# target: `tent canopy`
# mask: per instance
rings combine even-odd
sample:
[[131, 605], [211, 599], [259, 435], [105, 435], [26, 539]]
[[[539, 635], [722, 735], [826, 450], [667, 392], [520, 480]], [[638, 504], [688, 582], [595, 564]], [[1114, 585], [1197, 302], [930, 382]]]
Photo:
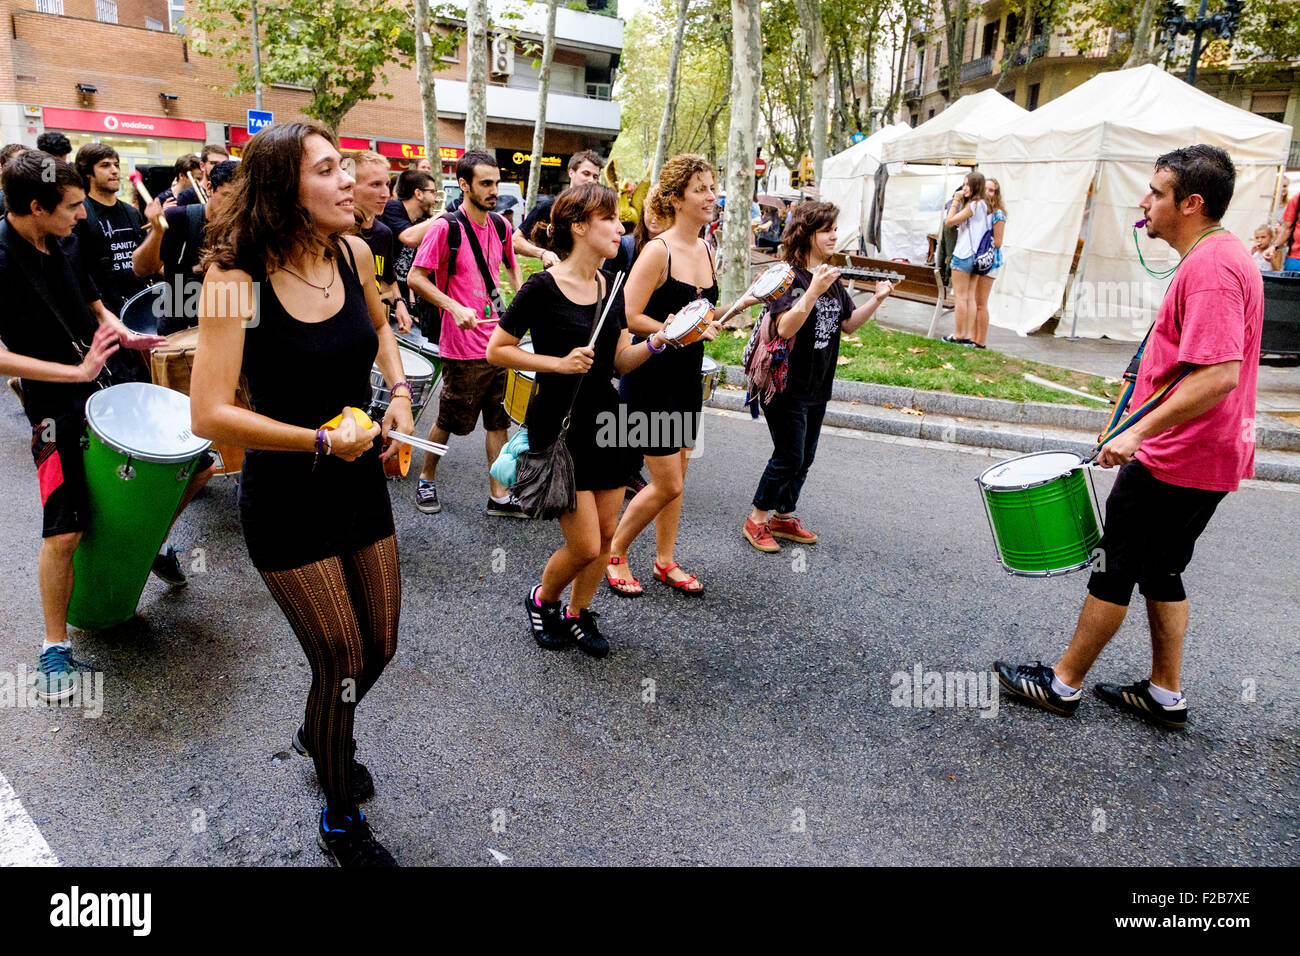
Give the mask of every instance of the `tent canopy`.
[[880, 163], [880, 152], [884, 145], [911, 130], [909, 124], [899, 123], [881, 129], [848, 149], [825, 159], [819, 185], [822, 199], [836, 204], [839, 209], [837, 224], [838, 235], [836, 251], [856, 250], [869, 216], [873, 193], [873, 177]]
[[959, 165], [973, 165], [977, 145], [989, 130], [1028, 117], [1030, 113], [1000, 94], [990, 89], [962, 97], [933, 118], [886, 144], [881, 151], [881, 161], [886, 163], [905, 162], [941, 163], [947, 159]]
[[[1292, 129], [1233, 106], [1195, 89], [1153, 65], [1103, 73], [1015, 121], [987, 131], [975, 154], [981, 170], [1001, 185], [1008, 218], [1003, 241], [1004, 263], [989, 300], [992, 323], [1027, 335], [1065, 306], [1057, 334], [1137, 340], [1153, 319], [1167, 284], [1150, 278], [1141, 267], [1133, 245], [1133, 228], [1158, 155], [1201, 142], [1226, 148], [1237, 170], [1233, 199], [1222, 224], [1239, 236], [1250, 236], [1255, 226], [1271, 218], [1274, 185], [1287, 156]], [[1138, 241], [1149, 266], [1154, 270], [1174, 264], [1178, 254], [1164, 243], [1141, 236]], [[1079, 239], [1085, 240], [1078, 272], [1071, 283], [1070, 269]]]

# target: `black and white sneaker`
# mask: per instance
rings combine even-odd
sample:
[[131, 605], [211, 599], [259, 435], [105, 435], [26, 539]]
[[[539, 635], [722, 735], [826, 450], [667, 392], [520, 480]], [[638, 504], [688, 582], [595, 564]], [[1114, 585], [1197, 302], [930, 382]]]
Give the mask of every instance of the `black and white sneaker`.
[[155, 557], [151, 570], [153, 574], [171, 586], [177, 588], [186, 586], [188, 582], [187, 578], [180, 566], [179, 554], [175, 548], [169, 545], [166, 549]]
[[1077, 708], [1082, 695], [1081, 689], [1068, 697], [1063, 697], [1055, 692], [1052, 687], [1054, 672], [1051, 666], [1045, 665], [1040, 661], [1033, 664], [1015, 665], [996, 660], [992, 668], [998, 675], [1001, 686], [1011, 693], [1014, 699], [1023, 701], [1064, 716], [1072, 716]]
[[1095, 694], [1104, 701], [1145, 720], [1171, 729], [1183, 729], [1186, 725], [1188, 710], [1185, 695], [1172, 705], [1161, 705], [1150, 692], [1150, 679], [1144, 679], [1132, 684], [1122, 685], [1101, 682], [1094, 686]]
[[606, 656], [609, 652], [610, 647], [608, 642], [600, 632], [594, 619], [598, 615], [585, 608], [575, 617], [566, 616], [563, 621], [568, 627], [578, 647], [587, 654], [598, 658]]
[[417, 509], [423, 513], [430, 514], [440, 513], [441, 507], [437, 494], [436, 481], [418, 479], [415, 498]]
[[546, 649], [557, 650], [567, 647], [572, 638], [564, 622], [561, 602], [537, 602], [536, 597], [540, 584], [531, 589], [525, 600], [525, 607], [534, 638], [538, 645]]
[[[355, 804], [368, 799], [374, 795], [374, 784], [373, 779], [367, 768], [355, 759], [356, 742], [354, 738], [351, 742], [349, 755], [351, 763], [350, 797]], [[292, 741], [292, 747], [302, 757], [310, 759], [311, 755], [305, 740], [305, 726], [300, 726], [296, 732]]]
[[330, 814], [327, 807], [322, 812], [318, 836], [318, 844], [322, 850], [333, 858], [340, 868], [392, 868], [398, 865], [395, 860], [374, 836], [363, 814], [358, 811], [358, 819], [340, 814]]
[[506, 503], [498, 503], [489, 496], [486, 511], [489, 516], [529, 519], [528, 515], [512, 496]]

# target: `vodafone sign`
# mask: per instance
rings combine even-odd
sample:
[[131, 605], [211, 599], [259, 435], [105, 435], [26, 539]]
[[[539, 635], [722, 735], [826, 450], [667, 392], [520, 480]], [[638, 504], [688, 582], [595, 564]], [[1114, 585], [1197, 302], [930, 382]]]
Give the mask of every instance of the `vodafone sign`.
[[43, 111], [43, 119], [46, 129], [98, 132], [128, 136], [146, 136], [204, 141], [206, 134], [206, 128], [203, 122], [149, 116], [45, 107]]

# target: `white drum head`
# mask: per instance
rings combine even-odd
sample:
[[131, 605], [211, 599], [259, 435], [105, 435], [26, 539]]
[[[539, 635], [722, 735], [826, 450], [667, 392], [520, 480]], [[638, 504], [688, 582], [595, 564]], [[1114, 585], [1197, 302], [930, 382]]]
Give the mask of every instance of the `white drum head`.
[[712, 304], [705, 299], [696, 299], [684, 306], [664, 328], [664, 335], [674, 339], [680, 338], [694, 328], [706, 314], [712, 310]]
[[167, 388], [145, 383], [124, 383], [97, 392], [87, 400], [85, 412], [89, 428], [105, 445], [139, 460], [160, 463], [186, 462], [205, 451], [211, 443], [194, 435], [191, 430], [190, 400], [187, 396]]
[[[522, 339], [518, 344], [518, 348], [529, 353], [535, 353], [534, 347], [530, 338]], [[536, 372], [529, 370], [525, 370], [513, 369], [512, 372], [521, 376], [530, 381], [535, 380]]]
[[400, 348], [404, 347], [425, 354], [439, 355], [439, 345], [428, 339], [418, 328], [413, 326], [411, 331], [394, 333]]
[[433, 365], [423, 356], [412, 350], [398, 347], [402, 363], [404, 376], [408, 379], [415, 378], [432, 378], [434, 371]]
[[1057, 478], [1079, 466], [1083, 457], [1071, 452], [1053, 451], [1036, 453], [1005, 461], [994, 466], [981, 475], [980, 483], [989, 488], [1030, 486]]
[[753, 294], [759, 298], [765, 298], [773, 294], [787, 279], [793, 272], [792, 267], [784, 263], [779, 263], [767, 267], [756, 279], [752, 288]]
[[705, 355], [702, 360], [701, 375], [709, 375], [717, 372], [719, 368], [718, 363], [707, 355]]

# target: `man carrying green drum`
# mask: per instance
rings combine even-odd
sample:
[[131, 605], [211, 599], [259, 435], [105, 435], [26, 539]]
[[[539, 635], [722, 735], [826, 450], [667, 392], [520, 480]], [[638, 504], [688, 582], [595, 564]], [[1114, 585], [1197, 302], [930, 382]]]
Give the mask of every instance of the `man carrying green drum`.
[[[73, 558], [90, 515], [82, 448], [87, 398], [98, 390], [106, 361], [121, 347], [143, 351], [165, 343], [166, 339], [131, 332], [105, 308], [78, 257], [75, 242], [64, 242], [84, 215], [84, 181], [71, 165], [35, 150], [13, 157], [3, 169], [3, 186], [9, 211], [0, 225], [0, 325], [0, 375], [21, 377], [25, 411], [33, 427], [32, 448], [37, 470], [43, 509], [43, 539], [38, 568], [45, 633], [36, 680], [38, 698], [52, 702], [70, 697], [77, 691], [77, 674], [67, 634], [68, 609], [73, 589]], [[155, 563], [155, 572], [174, 585], [185, 581], [170, 548]], [[190, 498], [211, 472], [202, 467], [185, 495]]]
[[1188, 619], [1188, 604], [1181, 576], [1192, 556], [1194, 545], [1222, 498], [1254, 473], [1256, 385], [1264, 300], [1262, 279], [1243, 243], [1219, 225], [1234, 191], [1235, 171], [1227, 152], [1217, 147], [1198, 145], [1168, 152], [1157, 160], [1148, 193], [1140, 205], [1147, 218], [1134, 226], [1145, 225], [1148, 237], [1163, 239], [1181, 256], [1143, 353], [1130, 409], [1141, 409], [1169, 383], [1185, 375], [1169, 396], [1102, 445], [1096, 460], [1103, 467], [1121, 466], [1108, 501], [1099, 557], [1072, 640], [1056, 665], [993, 663], [1002, 686], [1016, 698], [1065, 716], [1075, 713], [1086, 674], [1124, 620], [1135, 584], [1146, 599], [1153, 657], [1150, 678], [1123, 685], [1099, 683], [1094, 688], [1098, 697], [1134, 716], [1177, 730], [1186, 725], [1188, 706], [1180, 688], [1182, 645]]

